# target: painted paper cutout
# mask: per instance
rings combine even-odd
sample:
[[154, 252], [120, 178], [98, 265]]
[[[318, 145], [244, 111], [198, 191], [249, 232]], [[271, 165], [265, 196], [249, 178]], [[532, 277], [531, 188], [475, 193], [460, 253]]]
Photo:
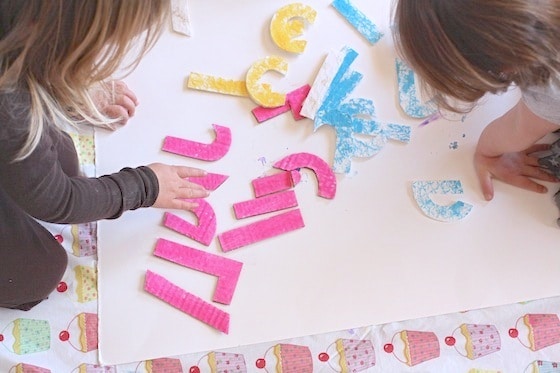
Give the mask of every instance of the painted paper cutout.
[[286, 209], [298, 206], [297, 198], [293, 189], [288, 191], [272, 194], [262, 197], [233, 204], [233, 209], [237, 219], [241, 219], [254, 216]]
[[214, 173], [208, 172], [205, 176], [199, 177], [188, 177], [188, 181], [195, 183], [202, 186], [209, 191], [213, 191], [219, 188], [230, 176]]
[[286, 100], [286, 94], [279, 93], [272, 91], [270, 83], [260, 83], [261, 77], [267, 72], [271, 70], [276, 71], [284, 75], [287, 73], [288, 67], [288, 63], [284, 58], [276, 56], [269, 56], [256, 62], [252, 65], [247, 73], [246, 80], [246, 86], [250, 96], [256, 103], [264, 107], [276, 107], [284, 105]]
[[293, 40], [302, 35], [305, 25], [304, 20], [311, 24], [314, 23], [317, 13], [312, 7], [299, 3], [293, 3], [283, 7], [276, 12], [273, 17], [270, 24], [270, 31], [272, 39], [278, 47], [286, 51], [296, 53], [302, 53], [305, 49], [307, 41], [303, 40]]
[[415, 118], [424, 118], [432, 115], [436, 113], [436, 109], [427, 105], [422, 105], [421, 101], [417, 93], [416, 79], [413, 70], [405, 63], [401, 60], [397, 58], [396, 61], [396, 66], [399, 95], [399, 103], [404, 112], [409, 116]]
[[196, 319], [203, 322], [212, 327], [228, 335], [229, 329], [230, 315], [227, 313], [206, 302], [200, 298], [186, 291], [169, 281], [165, 278], [147, 269], [144, 288], [147, 292]]
[[294, 170], [287, 172], [282, 172], [275, 174], [267, 176], [262, 177], [255, 179], [251, 182], [253, 187], [255, 197], [261, 197], [265, 195], [275, 193], [292, 188], [296, 185], [301, 181], [301, 175], [298, 170]]
[[251, 111], [259, 123], [261, 123], [291, 110], [295, 120], [300, 120], [304, 118], [300, 113], [304, 102], [311, 87], [307, 84], [287, 94], [285, 104], [281, 106], [273, 108], [268, 108], [260, 106]]
[[218, 239], [222, 247], [222, 251], [226, 252], [270, 238], [299, 229], [304, 227], [303, 219], [299, 209], [295, 209], [284, 213], [237, 228], [225, 232], [218, 235]]
[[372, 44], [376, 43], [383, 37], [383, 33], [378, 30], [376, 25], [365, 15], [348, 0], [334, 0], [331, 5], [365, 38]]
[[375, 107], [371, 100], [360, 98], [346, 99], [362, 79], [362, 74], [351, 70], [350, 66], [358, 55], [356, 51], [344, 46], [339, 52], [331, 52], [327, 57], [320, 71], [302, 108], [302, 114], [310, 118], [314, 118], [315, 130], [326, 124], [332, 126], [336, 132], [336, 143], [333, 166], [334, 173], [350, 173], [352, 157], [364, 158], [371, 157], [381, 151], [389, 139], [406, 143], [410, 141], [411, 130], [409, 126], [382, 123], [375, 118]]
[[336, 177], [327, 163], [318, 156], [308, 153], [303, 152], [301, 153], [296, 153], [283, 158], [274, 164], [273, 167], [289, 171], [295, 170], [301, 168], [308, 168], [314, 171], [318, 181], [318, 195], [324, 198], [331, 199], [335, 197], [337, 184]]
[[243, 263], [224, 257], [212, 254], [160, 238], [156, 244], [154, 255], [186, 267], [212, 275], [217, 277], [217, 284], [212, 301], [228, 305], [230, 304], [242, 269]]
[[164, 225], [169, 228], [194, 240], [207, 246], [210, 244], [216, 232], [216, 218], [214, 210], [208, 202], [202, 198], [189, 200], [190, 201], [198, 203], [198, 206], [192, 211], [198, 219], [198, 225], [194, 225], [186, 221], [173, 213], [167, 212], [164, 213]]
[[189, 14], [188, 4], [188, 0], [171, 0], [172, 26], [173, 31], [182, 34], [186, 36], [191, 36], [191, 24]]
[[249, 97], [249, 92], [247, 91], [246, 82], [242, 80], [241, 81], [228, 79], [219, 77], [192, 72], [189, 76], [187, 83], [187, 87], [193, 89], [224, 94], [229, 95], [245, 97]]
[[214, 124], [211, 126], [213, 126], [215, 133], [215, 140], [209, 144], [202, 143], [170, 136], [165, 137], [162, 150], [172, 153], [196, 159], [208, 161], [215, 161], [221, 159], [229, 150], [232, 141], [230, 128]]
[[412, 183], [412, 188], [414, 196], [418, 205], [424, 214], [432, 219], [445, 222], [456, 221], [463, 219], [471, 212], [473, 206], [462, 201], [457, 201], [450, 205], [446, 206], [439, 205], [433, 202], [429, 195], [436, 194], [463, 194], [462, 183], [458, 180], [446, 180], [442, 181], [416, 181]]
[[307, 84], [293, 91], [288, 93], [286, 100], [291, 109], [293, 116], [295, 120], [300, 120], [306, 118], [301, 115], [301, 111], [303, 104], [309, 93], [311, 88], [310, 84]]

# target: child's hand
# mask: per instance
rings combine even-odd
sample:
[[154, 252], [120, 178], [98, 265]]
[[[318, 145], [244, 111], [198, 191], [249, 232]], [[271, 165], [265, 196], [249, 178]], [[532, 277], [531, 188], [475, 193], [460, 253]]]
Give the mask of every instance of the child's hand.
[[130, 118], [134, 116], [136, 108], [139, 103], [135, 94], [127, 86], [123, 81], [110, 81], [102, 84], [102, 87], [96, 88], [93, 96], [97, 107], [99, 111], [108, 117], [114, 119], [118, 119], [117, 123], [123, 125], [127, 123]]
[[491, 200], [494, 195], [494, 190], [492, 180], [494, 178], [520, 188], [539, 193], [547, 193], [547, 188], [531, 179], [534, 179], [551, 182], [559, 182], [554, 176], [541, 168], [538, 162], [538, 158], [531, 155], [537, 152], [543, 151], [548, 149], [551, 146], [547, 144], [535, 144], [524, 151], [513, 153], [508, 153], [494, 157], [485, 156], [479, 152], [475, 153], [474, 160], [476, 172], [482, 189], [483, 194], [486, 200]]
[[159, 185], [159, 193], [153, 207], [169, 209], [193, 210], [197, 207], [196, 203], [190, 202], [184, 199], [204, 198], [208, 196], [209, 192], [200, 185], [190, 182], [185, 178], [192, 177], [199, 177], [204, 176], [206, 172], [200, 169], [182, 166], [174, 166], [158, 163], [154, 163], [147, 166], [154, 171], [158, 179]]

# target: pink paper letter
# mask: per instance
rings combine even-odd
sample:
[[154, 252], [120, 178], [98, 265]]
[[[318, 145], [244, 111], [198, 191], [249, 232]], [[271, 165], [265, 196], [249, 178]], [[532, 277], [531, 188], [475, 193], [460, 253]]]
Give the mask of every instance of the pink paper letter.
[[206, 144], [202, 143], [170, 136], [167, 136], [164, 140], [162, 150], [187, 157], [208, 161], [215, 161], [221, 159], [228, 151], [232, 141], [230, 128], [214, 124], [213, 127], [216, 134], [215, 140], [210, 144]]
[[284, 213], [231, 230], [218, 235], [219, 240], [223, 251], [226, 252], [257, 242], [302, 228], [305, 226], [299, 209], [295, 209]]
[[204, 176], [200, 177], [191, 177], [187, 179], [191, 182], [198, 184], [202, 186], [207, 190], [212, 191], [216, 190], [222, 184], [227, 180], [229, 176], [220, 174], [212, 173], [208, 173]]
[[149, 293], [187, 314], [201, 321], [228, 335], [229, 329], [230, 315], [223, 311], [206, 302], [200, 298], [186, 291], [159, 275], [148, 270], [146, 274], [144, 289]]
[[230, 305], [242, 268], [243, 263], [234, 260], [209, 253], [160, 238], [158, 239], [154, 253], [155, 256], [168, 260], [183, 266], [215, 276], [218, 278], [213, 300], [215, 302]]
[[271, 194], [266, 196], [233, 204], [233, 208], [237, 219], [240, 219], [253, 216], [281, 210], [297, 206], [298, 205], [295, 192], [292, 190]]
[[289, 171], [295, 170], [302, 167], [309, 168], [313, 170], [318, 180], [318, 195], [328, 199], [333, 199], [336, 193], [336, 189], [337, 183], [335, 174], [326, 162], [317, 156], [309, 153], [297, 153], [288, 156], [275, 163], [273, 167]]
[[178, 216], [168, 212], [165, 212], [164, 217], [164, 225], [169, 228], [190, 238], [207, 246], [210, 244], [216, 232], [216, 219], [214, 211], [209, 203], [203, 199], [195, 199], [191, 200], [200, 204], [193, 212], [198, 218], [198, 227], [182, 219]]
[[294, 170], [290, 172], [283, 172], [271, 175], [258, 178], [253, 180], [252, 184], [254, 191], [255, 197], [260, 197], [264, 195], [275, 193], [281, 191], [292, 188], [296, 185], [301, 181], [301, 175], [298, 170]]

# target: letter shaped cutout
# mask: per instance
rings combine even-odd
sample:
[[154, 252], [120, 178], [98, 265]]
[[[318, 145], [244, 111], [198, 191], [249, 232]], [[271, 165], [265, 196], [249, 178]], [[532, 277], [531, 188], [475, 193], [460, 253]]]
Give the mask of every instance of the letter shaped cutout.
[[462, 201], [458, 201], [446, 206], [439, 205], [432, 201], [429, 195], [436, 194], [463, 194], [462, 186], [460, 180], [445, 180], [443, 181], [416, 181], [412, 183], [412, 188], [414, 197], [419, 207], [425, 215], [435, 220], [446, 222], [456, 221], [464, 219], [471, 211], [473, 206]]
[[230, 128], [215, 124], [212, 124], [216, 135], [215, 139], [212, 143], [207, 144], [170, 136], [165, 137], [162, 150], [168, 152], [191, 158], [207, 161], [215, 161], [223, 158], [230, 148], [232, 139]]
[[270, 24], [270, 31], [272, 39], [278, 47], [286, 51], [296, 53], [302, 53], [305, 49], [307, 42], [304, 40], [292, 40], [302, 35], [305, 26], [304, 19], [311, 24], [314, 23], [317, 13], [312, 7], [299, 3], [293, 3], [280, 8], [274, 15]]
[[193, 212], [196, 216], [198, 220], [198, 225], [194, 225], [184, 220], [178, 216], [169, 212], [165, 212], [164, 217], [164, 225], [169, 228], [194, 240], [207, 246], [210, 244], [216, 233], [216, 218], [214, 210], [206, 200], [202, 199], [195, 199], [190, 200], [199, 204]]
[[270, 84], [260, 82], [261, 77], [268, 71], [273, 70], [285, 75], [288, 69], [288, 64], [286, 60], [281, 57], [275, 56], [269, 56], [254, 63], [247, 72], [246, 79], [246, 83], [247, 89], [252, 99], [261, 106], [266, 107], [276, 107], [284, 105], [286, 100], [286, 94], [276, 92], [272, 91]]
[[335, 197], [337, 185], [336, 177], [329, 165], [318, 156], [308, 153], [303, 152], [290, 155], [280, 160], [273, 165], [273, 167], [287, 171], [292, 171], [301, 168], [308, 168], [314, 171], [318, 181], [318, 195], [324, 198], [331, 199]]

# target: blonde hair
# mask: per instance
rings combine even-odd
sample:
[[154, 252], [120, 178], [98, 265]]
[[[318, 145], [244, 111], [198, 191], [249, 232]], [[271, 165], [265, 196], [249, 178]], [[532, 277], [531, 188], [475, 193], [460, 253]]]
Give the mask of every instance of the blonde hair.
[[[29, 131], [27, 139], [15, 160], [24, 159], [34, 150], [47, 123], [51, 123], [60, 128], [68, 124], [75, 126], [83, 122], [109, 127], [114, 120], [106, 117], [95, 107], [90, 90], [92, 86], [110, 78], [119, 70], [132, 71], [146, 52], [152, 47], [160, 33], [169, 10], [169, 0], [18, 0], [0, 2], [0, 90], [6, 92], [23, 89], [29, 91], [31, 102], [29, 114]], [[138, 45], [140, 50], [134, 50], [136, 57], [124, 66], [125, 58]]]
[[560, 69], [560, 1], [556, 0], [398, 0], [393, 17], [395, 29], [394, 38], [397, 50], [401, 56], [416, 72], [435, 101], [441, 108], [457, 112], [467, 112], [473, 105], [463, 106], [459, 103], [475, 103], [486, 93], [497, 93], [505, 91], [513, 84], [523, 88], [547, 84], [551, 77], [559, 75]]

